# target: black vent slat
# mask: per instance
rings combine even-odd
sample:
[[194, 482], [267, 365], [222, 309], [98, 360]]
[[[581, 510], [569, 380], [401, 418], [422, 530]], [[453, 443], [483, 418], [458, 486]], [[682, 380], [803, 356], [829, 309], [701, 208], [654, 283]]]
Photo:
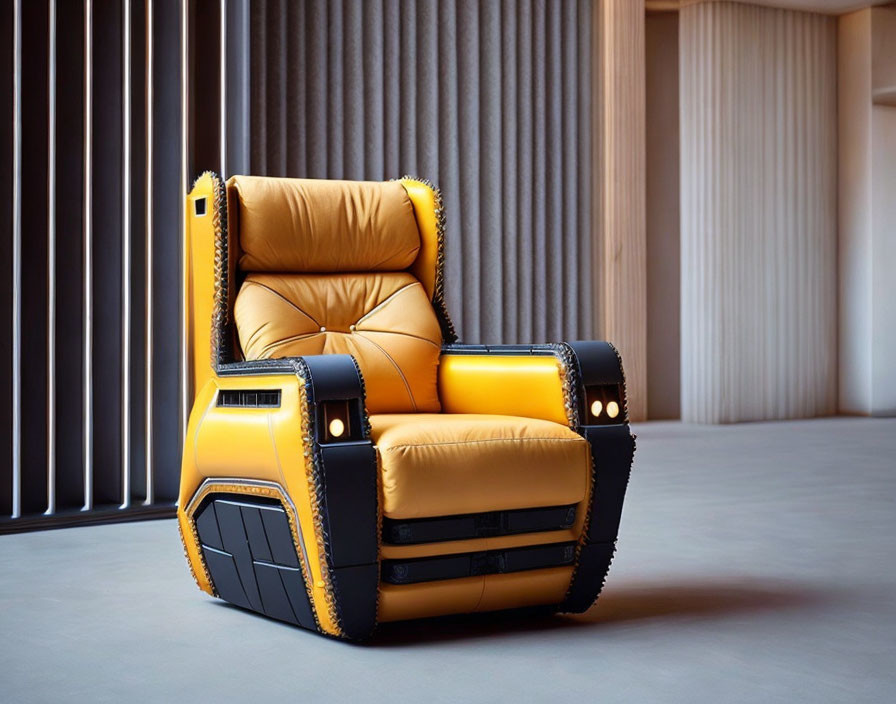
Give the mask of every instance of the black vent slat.
[[218, 397], [217, 406], [222, 407], [249, 408], [278, 408], [281, 404], [281, 390], [220, 390]]

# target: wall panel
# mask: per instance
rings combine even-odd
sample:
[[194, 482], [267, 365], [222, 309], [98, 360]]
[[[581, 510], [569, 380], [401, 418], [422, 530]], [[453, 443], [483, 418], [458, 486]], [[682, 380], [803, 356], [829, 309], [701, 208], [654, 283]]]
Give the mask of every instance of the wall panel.
[[181, 165], [184, 104], [179, 93], [182, 64], [181, 2], [174, 0], [84, 0], [80, 1], [5, 2], [0, 25], [10, 48], [1, 86], [10, 101], [0, 123], [3, 134], [1, 184], [12, 206], [0, 222], [0, 254], [9, 267], [3, 288], [0, 321], [8, 332], [0, 349], [0, 361], [8, 371], [0, 391], [3, 408], [0, 447], [0, 532], [83, 521], [170, 513], [177, 490], [182, 426], [179, 375], [182, 208], [184, 186], [176, 177]]
[[228, 83], [227, 112], [243, 122], [248, 104], [248, 151], [237, 133], [226, 127], [228, 153], [249, 153], [239, 169], [254, 174], [320, 178], [384, 179], [411, 173], [432, 180], [442, 189], [447, 216], [447, 293], [449, 309], [465, 342], [533, 342], [590, 337], [593, 329], [591, 250], [591, 94], [590, 89], [591, 3], [583, 1], [371, 0], [365, 3], [312, 1], [289, 3], [268, 0], [249, 4], [249, 31], [227, 30], [227, 53], [236, 67], [251, 63], [243, 83]]
[[682, 419], [700, 422], [725, 422], [814, 416], [835, 412], [837, 383], [836, 220], [837, 185], [836, 20], [828, 16], [729, 3], [700, 3], [683, 8], [680, 14], [681, 229], [681, 311]]

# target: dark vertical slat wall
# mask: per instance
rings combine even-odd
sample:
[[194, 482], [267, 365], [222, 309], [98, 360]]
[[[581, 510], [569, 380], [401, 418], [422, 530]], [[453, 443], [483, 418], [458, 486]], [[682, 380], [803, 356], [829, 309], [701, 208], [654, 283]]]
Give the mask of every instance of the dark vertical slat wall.
[[21, 173], [22, 280], [21, 293], [21, 373], [22, 383], [21, 406], [21, 466], [40, 468], [21, 483], [21, 513], [36, 513], [46, 509], [47, 482], [46, 475], [47, 452], [46, 441], [47, 336], [46, 321], [47, 299], [47, 123], [47, 72], [48, 38], [46, 30], [48, 15], [46, 3], [24, 3], [21, 8], [21, 84], [22, 88], [21, 127], [22, 168]]
[[56, 359], [56, 485], [58, 507], [81, 507], [84, 502], [83, 458], [84, 422], [82, 389], [83, 351], [83, 301], [82, 223], [84, 202], [83, 136], [84, 132], [84, 9], [80, 3], [60, 2], [57, 6], [57, 27], [64, 27], [67, 31], [57, 33], [57, 103], [64, 118], [56, 121], [56, 309], [57, 354]]
[[4, 200], [11, 206], [0, 208], [0, 331], [0, 367], [7, 373], [0, 373], [0, 426], [3, 430], [0, 434], [0, 508], [0, 516], [9, 516], [13, 513], [12, 416], [12, 332], [13, 322], [12, 297], [13, 262], [12, 253], [13, 229], [13, 213], [12, 202], [13, 186], [14, 114], [12, 104], [14, 77], [14, 18], [11, 3], [5, 2], [0, 17], [0, 45], [7, 48], [0, 55], [0, 92], [10, 97], [7, 108], [0, 111], [0, 156], [0, 190], [9, 197]]
[[181, 0], [153, 0], [154, 78], [154, 97], [153, 112], [154, 144], [152, 181], [153, 185], [154, 256], [153, 287], [155, 294], [153, 309], [153, 406], [156, 410], [153, 419], [153, 444], [155, 496], [158, 501], [172, 500], [178, 493], [181, 446], [180, 377], [180, 318], [181, 272], [184, 187], [180, 179], [182, 153], [180, 147], [183, 122], [179, 80], [182, 69], [180, 57], [181, 39], [180, 14]]
[[[0, 462], [0, 531], [82, 520], [121, 518], [168, 510], [177, 494], [184, 407], [181, 289], [184, 190], [202, 170], [318, 178], [385, 179], [409, 173], [432, 179], [441, 187], [448, 219], [447, 272], [449, 305], [466, 342], [529, 342], [591, 336], [591, 2], [587, 0], [121, 0], [7, 0], [2, 7], [0, 85], [11, 105], [0, 117], [3, 193], [21, 193], [21, 238], [11, 208], [0, 213], [0, 326], [0, 365], [14, 370], [16, 320], [21, 321], [21, 373], [0, 375], [0, 453], [10, 461]], [[21, 287], [14, 291], [16, 243], [21, 242]], [[21, 95], [14, 100], [16, 50], [21, 53]], [[16, 134], [21, 135], [21, 174], [16, 169]], [[50, 80], [55, 88], [55, 124], [52, 119]], [[21, 382], [21, 402], [14, 404], [16, 378]], [[15, 130], [15, 109], [21, 109], [21, 131]], [[49, 31], [54, 10], [57, 32]]]
[[[124, 0], [92, 0], [92, 62], [88, 66], [85, 42], [86, 0], [14, 0], [2, 3], [0, 42], [9, 49], [0, 58], [0, 89], [9, 98], [0, 120], [2, 134], [0, 186], [11, 204], [18, 189], [21, 206], [21, 403], [13, 408], [13, 374], [0, 374], [0, 532], [81, 521], [151, 515], [170, 510], [177, 496], [182, 420], [180, 409], [180, 318], [183, 190], [181, 179], [183, 107], [181, 99], [181, 1], [173, 0], [129, 0], [129, 33], [124, 26]], [[13, 331], [16, 315], [13, 303], [13, 207], [0, 213], [0, 258], [5, 268], [0, 293], [0, 365], [13, 370]], [[85, 311], [85, 235], [91, 235], [92, 307]], [[21, 174], [15, 172], [14, 116], [17, 105], [21, 111]], [[21, 94], [14, 99], [16, 24], [21, 32]], [[13, 460], [13, 418], [19, 412], [21, 461]], [[90, 314], [92, 355], [85, 365], [86, 314]], [[130, 82], [125, 82], [125, 40], [130, 35]], [[152, 309], [152, 351], [147, 355], [147, 311]], [[152, 121], [153, 147], [151, 158], [147, 149], [147, 115]], [[152, 74], [153, 101], [147, 112], [147, 77]], [[85, 393], [90, 382], [92, 413], [85, 417]], [[147, 43], [152, 42], [153, 70], [147, 72]], [[89, 125], [85, 125], [86, 94], [92, 95]], [[130, 258], [123, 258], [124, 235], [129, 232]], [[92, 438], [92, 463], [85, 456], [86, 438]], [[125, 132], [125, 104], [130, 107], [130, 129]], [[148, 307], [147, 276], [151, 276], [153, 297]], [[92, 165], [89, 183], [85, 181], [85, 157]], [[14, 485], [19, 484], [19, 512], [15, 511]], [[151, 244], [153, 267], [148, 269], [147, 242]], [[130, 316], [125, 315], [125, 292], [130, 296]], [[129, 437], [127, 457], [123, 456], [125, 428]], [[123, 360], [129, 358], [129, 375], [124, 375]], [[92, 218], [86, 221], [87, 203], [91, 203]], [[56, 32], [50, 31], [54, 11]], [[147, 448], [154, 450], [148, 466]]]
[[591, 275], [591, 0], [583, 0], [235, 0], [226, 0], [229, 17], [240, 17], [239, 32], [227, 27], [228, 54], [234, 57], [229, 76], [242, 65], [236, 56], [250, 56], [248, 76], [228, 83], [225, 112], [245, 125], [244, 111], [248, 102], [249, 130], [227, 130], [228, 153], [237, 152], [227, 172], [315, 178], [384, 179], [410, 173], [433, 180], [442, 189], [447, 216], [448, 306], [465, 342], [540, 342], [591, 336], [593, 312]]

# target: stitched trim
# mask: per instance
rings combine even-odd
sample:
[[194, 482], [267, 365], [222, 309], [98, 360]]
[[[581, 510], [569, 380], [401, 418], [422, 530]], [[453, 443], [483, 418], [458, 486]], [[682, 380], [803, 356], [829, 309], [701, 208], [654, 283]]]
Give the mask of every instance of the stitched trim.
[[320, 323], [312, 316], [302, 309], [292, 301], [287, 298], [282, 294], [269, 286], [253, 280], [247, 280], [242, 286], [252, 285], [264, 289], [273, 294], [288, 304], [298, 312], [304, 315], [317, 326], [320, 327]]
[[419, 281], [415, 281], [404, 286], [391, 294], [385, 299], [377, 304], [371, 309], [365, 313], [354, 323], [356, 326], [364, 320], [392, 301], [395, 297], [414, 286], [423, 286]]
[[[326, 547], [330, 541], [323, 516], [320, 497], [324, 495], [323, 483], [324, 479], [323, 465], [319, 445], [314, 442], [312, 428], [313, 421], [308, 402], [311, 377], [306, 363], [301, 357], [291, 358], [299, 383], [302, 414], [303, 444], [307, 478], [311, 500], [311, 509], [319, 555], [321, 574], [325, 587], [325, 595], [331, 619], [336, 626], [340, 637], [344, 637], [343, 627], [339, 616], [335, 586], [330, 572], [331, 567]], [[355, 362], [361, 385], [361, 403], [365, 410], [365, 437], [369, 437], [370, 427], [366, 409], [366, 391], [360, 370]], [[378, 557], [380, 541], [381, 525], [377, 525]], [[379, 606], [379, 582], [375, 599], [377, 614]], [[379, 498], [377, 494], [377, 509], [379, 517], [381, 511]]]
[[[592, 518], [592, 510], [594, 494], [596, 490], [598, 474], [597, 464], [589, 442], [589, 455], [591, 459], [591, 483], [590, 490], [586, 499], [586, 512], [582, 533], [577, 543], [573, 572], [564, 601], [568, 600], [572, 588], [578, 574], [581, 553], [586, 541]], [[556, 345], [558, 353], [570, 361], [566, 364], [569, 375], [570, 392], [573, 396], [574, 417], [578, 426], [578, 405], [575, 400], [579, 393], [580, 383], [572, 349], [566, 342]], [[612, 343], [608, 343], [614, 351], [622, 377], [623, 413], [623, 417], [628, 424], [628, 410], [625, 373], [620, 354], [617, 349]], [[603, 576], [594, 597], [592, 605], [596, 602], [603, 588], [610, 565], [608, 564], [607, 571]], [[632, 462], [629, 468], [633, 467], [634, 457], [637, 449], [636, 436], [632, 433]], [[615, 555], [615, 544], [614, 546], [610, 563]], [[629, 471], [626, 487], [631, 478]]]
[[312, 519], [318, 554], [318, 562], [324, 587], [324, 595], [330, 617], [340, 635], [342, 635], [342, 627], [338, 612], [332, 578], [330, 574], [326, 548], [328, 542], [320, 499], [323, 493], [321, 482], [321, 464], [319, 448], [315, 447], [312, 425], [312, 420], [309, 408], [307, 387], [310, 383], [310, 375], [302, 358], [294, 358], [295, 374], [299, 380], [299, 386], [303, 455], [310, 499]]
[[579, 442], [583, 441], [587, 444], [581, 436], [574, 438], [534, 437], [518, 438], [496, 438], [477, 440], [434, 442], [426, 443], [394, 445], [383, 447], [378, 445], [377, 447], [382, 451], [390, 451], [398, 449], [404, 449], [452, 445], [464, 445], [503, 442], [540, 441], [580, 443]]
[[403, 382], [413, 407], [415, 413], [417, 410], [417, 404], [407, 379], [403, 372], [399, 366], [387, 351], [375, 342], [356, 331], [357, 337], [373, 345], [382, 352], [395, 368]]
[[263, 347], [261, 351], [262, 354], [267, 354], [272, 350], [282, 345], [319, 335], [325, 334], [319, 331], [317, 331], [310, 333], [304, 333], [286, 338], [269, 344]]
[[[210, 589], [209, 594], [214, 597], [219, 596], [211, 579], [205, 564], [205, 560], [202, 554], [200, 541], [195, 526], [195, 522], [188, 516], [187, 521], [191, 531], [191, 538], [192, 544], [196, 547], [200, 566], [206, 583]], [[198, 587], [203, 591], [207, 591], [203, 587], [197, 575], [193, 562], [190, 558], [187, 548], [186, 538], [184, 534], [180, 519], [177, 519], [178, 529], [178, 533], [180, 537], [184, 555], [188, 564], [191, 574]]]
[[567, 343], [553, 343], [548, 346], [558, 359], [565, 410], [569, 427], [575, 430], [579, 427], [578, 391], [579, 383], [577, 363], [572, 349]]
[[450, 318], [444, 298], [445, 235], [446, 231], [446, 223], [441, 192], [431, 181], [411, 175], [404, 175], [400, 180], [410, 180], [426, 186], [431, 189], [434, 195], [434, 211], [436, 218], [437, 244], [437, 259], [433, 295], [431, 300], [441, 327], [444, 342], [450, 344], [457, 341], [457, 334]]
[[[374, 329], [365, 328], [361, 330], [354, 330], [355, 334], [363, 333], [386, 334], [403, 336], [422, 341], [433, 345], [441, 350], [441, 345], [424, 337], [404, 332]], [[342, 334], [351, 334], [350, 332]], [[340, 331], [332, 331], [335, 332], [342, 332]]]
[[200, 177], [209, 176], [213, 186], [212, 220], [214, 233], [214, 301], [211, 324], [212, 328], [211, 360], [212, 368], [217, 370], [218, 365], [234, 359], [231, 338], [229, 334], [231, 313], [229, 309], [229, 278], [228, 271], [229, 263], [228, 254], [229, 248], [226, 212], [226, 191], [224, 181], [213, 171], [206, 171]]

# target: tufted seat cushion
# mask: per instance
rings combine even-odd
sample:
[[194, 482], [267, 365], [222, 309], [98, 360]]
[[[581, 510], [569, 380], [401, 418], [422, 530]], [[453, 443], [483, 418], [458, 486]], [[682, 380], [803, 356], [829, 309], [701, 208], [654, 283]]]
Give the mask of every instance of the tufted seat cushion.
[[436, 378], [442, 339], [439, 325], [431, 304], [420, 282], [407, 272], [370, 272], [346, 274], [276, 274], [254, 273], [247, 276], [236, 299], [234, 316], [241, 347], [246, 359], [338, 353], [350, 353], [357, 360], [365, 381], [368, 407], [370, 413], [421, 412], [438, 412], [440, 408]]
[[566, 426], [549, 421], [509, 416], [465, 414], [392, 414], [370, 416], [372, 437], [376, 447], [381, 476], [383, 514], [389, 517], [404, 519], [574, 504], [585, 499], [591, 460], [589, 445], [585, 439]]

